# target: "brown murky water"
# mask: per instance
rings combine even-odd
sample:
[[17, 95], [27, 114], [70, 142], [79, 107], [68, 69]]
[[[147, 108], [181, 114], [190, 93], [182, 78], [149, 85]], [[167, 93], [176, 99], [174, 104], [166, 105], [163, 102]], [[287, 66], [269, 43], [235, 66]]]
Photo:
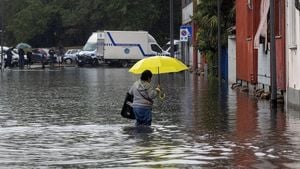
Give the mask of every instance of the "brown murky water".
[[153, 112], [153, 126], [149, 128], [134, 128], [134, 121], [121, 118], [120, 111], [126, 91], [138, 77], [128, 73], [128, 69], [118, 68], [64, 68], [66, 69], [42, 70], [35, 69], [22, 71], [16, 70], [7, 70], [0, 75], [0, 168], [144, 168], [300, 168], [300, 113], [292, 110], [287, 111], [282, 108], [271, 110], [269, 102], [258, 100], [244, 93], [240, 93], [227, 88], [219, 90], [216, 82], [187, 73], [161, 75], [161, 84], [167, 96], [164, 100], [156, 100]]

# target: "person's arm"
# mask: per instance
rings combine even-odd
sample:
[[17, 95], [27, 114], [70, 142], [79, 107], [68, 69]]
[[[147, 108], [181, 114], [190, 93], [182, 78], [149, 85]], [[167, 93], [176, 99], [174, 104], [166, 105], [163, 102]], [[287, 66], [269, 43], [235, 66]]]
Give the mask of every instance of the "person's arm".
[[154, 89], [151, 85], [148, 90], [148, 94], [151, 99], [155, 99], [158, 95], [160, 91], [159, 85], [155, 88]]

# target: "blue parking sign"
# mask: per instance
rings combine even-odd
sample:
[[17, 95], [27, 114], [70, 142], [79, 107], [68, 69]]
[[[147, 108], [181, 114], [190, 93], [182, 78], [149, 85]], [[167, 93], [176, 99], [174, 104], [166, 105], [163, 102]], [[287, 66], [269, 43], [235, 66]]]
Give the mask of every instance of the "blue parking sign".
[[181, 25], [180, 28], [180, 30], [188, 30], [188, 37], [192, 37], [192, 26], [190, 25]]
[[189, 39], [189, 35], [188, 37], [189, 33], [187, 29], [180, 29], [180, 41], [185, 42], [187, 42]]

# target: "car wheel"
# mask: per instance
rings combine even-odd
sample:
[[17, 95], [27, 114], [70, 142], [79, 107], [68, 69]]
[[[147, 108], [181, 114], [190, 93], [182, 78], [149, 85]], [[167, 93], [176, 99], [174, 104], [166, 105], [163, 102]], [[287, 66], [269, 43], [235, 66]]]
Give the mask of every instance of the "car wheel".
[[97, 58], [94, 58], [92, 61], [92, 65], [95, 66], [97, 66], [99, 63]]
[[67, 64], [72, 64], [72, 59], [68, 58], [63, 61]]

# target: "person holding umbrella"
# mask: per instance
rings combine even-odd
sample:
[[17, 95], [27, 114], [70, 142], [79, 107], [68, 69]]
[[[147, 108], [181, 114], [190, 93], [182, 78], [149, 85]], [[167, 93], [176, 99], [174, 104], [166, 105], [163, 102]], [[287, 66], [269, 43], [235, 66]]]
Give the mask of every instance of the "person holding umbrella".
[[151, 86], [151, 82], [152, 74], [150, 70], [146, 70], [142, 72], [140, 79], [135, 82], [130, 89], [128, 93], [132, 95], [133, 95], [133, 102], [131, 106], [133, 107], [133, 111], [135, 115], [136, 121], [136, 126], [140, 126], [142, 125], [147, 126], [151, 126], [152, 118], [152, 113], [153, 99], [155, 99], [158, 95], [160, 91], [160, 87], [158, 84], [155, 89]]
[[23, 69], [24, 67], [25, 59], [24, 54], [25, 56], [25, 51], [21, 48], [18, 49], [19, 59], [19, 68]]
[[[131, 88], [128, 93], [129, 95], [133, 95], [133, 101], [132, 106], [136, 121], [136, 125], [146, 125], [150, 126], [152, 119], [152, 115], [151, 111], [153, 103], [153, 99], [159, 96], [162, 100], [166, 95], [161, 91], [160, 84], [160, 73], [171, 73], [183, 71], [188, 69], [188, 67], [180, 61], [174, 58], [166, 56], [154, 56], [152, 57], [148, 57], [141, 60], [134, 64], [128, 71], [134, 74], [141, 74], [140, 80], [136, 81]], [[152, 73], [158, 75], [158, 83], [157, 88], [153, 89], [153, 88], [150, 84], [152, 76]], [[125, 99], [130, 98], [129, 96]], [[122, 113], [121, 111], [121, 115], [123, 115]], [[134, 118], [129, 118], [132, 119]]]
[[17, 44], [16, 47], [18, 49], [19, 59], [19, 68], [22, 68], [20, 69], [24, 68], [25, 60], [25, 54], [29, 51], [31, 51], [31, 46], [29, 44], [25, 43], [22, 42], [22, 43]]
[[26, 55], [27, 57], [27, 68], [30, 68], [32, 63], [32, 51], [27, 51]]
[[51, 48], [48, 52], [48, 53], [50, 57], [50, 65], [52, 69], [54, 67], [55, 59], [55, 52], [54, 48]]

